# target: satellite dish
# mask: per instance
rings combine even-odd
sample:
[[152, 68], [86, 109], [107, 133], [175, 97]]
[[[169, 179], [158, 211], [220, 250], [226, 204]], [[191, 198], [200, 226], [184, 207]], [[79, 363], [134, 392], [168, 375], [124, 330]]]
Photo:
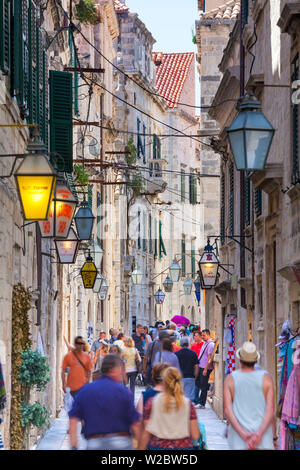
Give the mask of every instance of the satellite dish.
[[90, 143], [89, 146], [89, 150], [91, 155], [98, 156], [100, 154], [100, 150], [99, 145], [96, 139], [93, 138]]

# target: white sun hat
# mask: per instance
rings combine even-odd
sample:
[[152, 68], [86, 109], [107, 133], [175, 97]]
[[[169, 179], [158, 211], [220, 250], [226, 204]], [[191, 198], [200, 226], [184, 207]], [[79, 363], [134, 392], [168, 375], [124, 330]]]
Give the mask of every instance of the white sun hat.
[[256, 362], [260, 359], [260, 355], [256, 348], [256, 346], [253, 342], [247, 341], [243, 344], [242, 348], [239, 348], [236, 353], [236, 357], [244, 362]]

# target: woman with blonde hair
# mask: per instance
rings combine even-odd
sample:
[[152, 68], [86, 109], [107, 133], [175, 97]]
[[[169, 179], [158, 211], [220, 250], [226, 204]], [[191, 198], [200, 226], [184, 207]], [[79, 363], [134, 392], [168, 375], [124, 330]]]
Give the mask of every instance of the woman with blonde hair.
[[175, 450], [193, 450], [193, 440], [199, 440], [200, 434], [195, 407], [189, 399], [185, 397], [181, 381], [181, 375], [177, 368], [169, 367], [163, 371], [163, 391], [147, 401], [144, 412], [144, 431], [142, 432], [139, 444], [139, 450], [162, 450], [166, 449]]
[[135, 384], [136, 378], [138, 374], [141, 363], [141, 359], [140, 355], [138, 351], [135, 347], [135, 343], [131, 337], [127, 337], [124, 341], [125, 346], [122, 352], [121, 357], [125, 361], [125, 366], [127, 378], [129, 385], [130, 389], [132, 392], [134, 398], [135, 390]]

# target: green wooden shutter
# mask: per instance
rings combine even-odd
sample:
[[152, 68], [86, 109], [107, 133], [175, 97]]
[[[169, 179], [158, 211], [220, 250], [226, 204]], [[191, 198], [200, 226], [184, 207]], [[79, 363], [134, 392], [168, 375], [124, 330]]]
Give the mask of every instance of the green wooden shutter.
[[158, 159], [161, 159], [161, 142], [160, 138], [157, 138], [157, 147], [158, 147], [157, 149]]
[[97, 192], [97, 242], [100, 247], [101, 244], [101, 196], [99, 192]]
[[262, 190], [260, 189], [256, 189], [254, 192], [254, 203], [255, 213], [258, 218], [262, 213]]
[[11, 16], [11, 7], [10, 0], [0, 0], [0, 68], [5, 74], [9, 74], [10, 70], [10, 63], [11, 59], [10, 58], [11, 50], [10, 46], [11, 34], [11, 26], [10, 22]]
[[37, 22], [36, 9], [35, 5], [32, 0], [29, 1], [28, 17], [29, 41], [29, 119], [31, 123], [39, 123], [38, 115], [39, 113], [38, 103], [39, 91], [39, 85], [38, 62], [39, 57], [38, 52], [39, 48], [38, 37], [37, 38], [38, 33]]
[[185, 179], [186, 181], [185, 171], [183, 170], [181, 170], [181, 202], [185, 202]]
[[[74, 80], [73, 99], [73, 103], [74, 115], [78, 116], [79, 114], [79, 99], [78, 101], [79, 93], [79, 88], [78, 90], [79, 82], [79, 74], [78, 72], [74, 72]], [[78, 65], [75, 52], [74, 50], [74, 46], [71, 32], [69, 31], [69, 38], [68, 38], [70, 53], [70, 66], [76, 66]]]
[[138, 212], [138, 236], [137, 245], [138, 249], [141, 249], [141, 213], [139, 209]]
[[[73, 140], [72, 117], [72, 84], [73, 82], [71, 73], [50, 70], [50, 151], [53, 153], [58, 153], [62, 157], [57, 159], [57, 167], [62, 171], [69, 172], [73, 172]], [[60, 159], [62, 158], [64, 162], [64, 165]], [[54, 160], [52, 156], [52, 161]]]
[[244, 200], [244, 210], [245, 224], [246, 226], [250, 225], [251, 219], [251, 190], [250, 173], [245, 171], [244, 176], [244, 193], [245, 191]]
[[190, 204], [196, 204], [197, 200], [197, 181], [196, 176], [192, 175], [190, 175], [189, 178], [189, 198]]
[[159, 221], [159, 256], [161, 260], [163, 253], [166, 257], [167, 255], [165, 247], [163, 240], [162, 233], [162, 223], [163, 222]]
[[191, 246], [191, 263], [192, 279], [194, 279], [196, 274], [196, 266], [195, 249], [195, 243], [196, 242], [192, 241]]
[[157, 135], [154, 134], [153, 139], [153, 159], [157, 159], [158, 158], [157, 151]]
[[181, 256], [182, 260], [181, 261], [181, 274], [184, 278], [186, 271], [186, 248], [185, 241], [186, 240], [182, 239], [181, 246]]
[[143, 160], [144, 165], [146, 162], [146, 135], [145, 137], [146, 131], [146, 127], [144, 123], [143, 125], [143, 134], [144, 134], [142, 142], [142, 146]]
[[153, 247], [152, 230], [152, 217], [150, 213], [149, 215], [149, 223], [148, 221], [149, 227], [149, 253], [153, 253]]
[[44, 50], [43, 55], [43, 102], [44, 110], [43, 108], [42, 133], [42, 139], [48, 151], [49, 143], [49, 78], [48, 55]]
[[225, 177], [224, 173], [222, 173], [221, 178], [221, 192], [220, 190], [221, 196], [221, 202], [220, 213], [221, 211], [220, 218], [220, 228], [221, 240], [221, 244], [223, 245], [225, 241], [224, 234], [225, 236], [225, 209], [226, 211], [225, 202]]
[[229, 172], [230, 193], [229, 196], [229, 229], [230, 235], [234, 235], [234, 166], [233, 162], [231, 162]]
[[13, 0], [13, 27], [14, 31], [13, 36], [13, 93], [16, 97], [20, 110], [21, 115], [24, 119], [29, 116], [29, 99], [30, 89], [29, 85], [30, 81], [29, 50], [30, 41], [29, 36], [29, 28], [28, 13], [27, 0]]
[[92, 187], [90, 184], [88, 187], [88, 206], [92, 212], [93, 209], [93, 192]]

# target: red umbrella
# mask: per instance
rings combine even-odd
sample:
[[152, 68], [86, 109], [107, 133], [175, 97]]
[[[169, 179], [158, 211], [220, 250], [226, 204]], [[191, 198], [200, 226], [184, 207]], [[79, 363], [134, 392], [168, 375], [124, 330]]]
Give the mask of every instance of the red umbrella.
[[173, 322], [177, 325], [188, 325], [190, 324], [190, 320], [187, 318], [181, 315], [176, 315], [170, 320]]

